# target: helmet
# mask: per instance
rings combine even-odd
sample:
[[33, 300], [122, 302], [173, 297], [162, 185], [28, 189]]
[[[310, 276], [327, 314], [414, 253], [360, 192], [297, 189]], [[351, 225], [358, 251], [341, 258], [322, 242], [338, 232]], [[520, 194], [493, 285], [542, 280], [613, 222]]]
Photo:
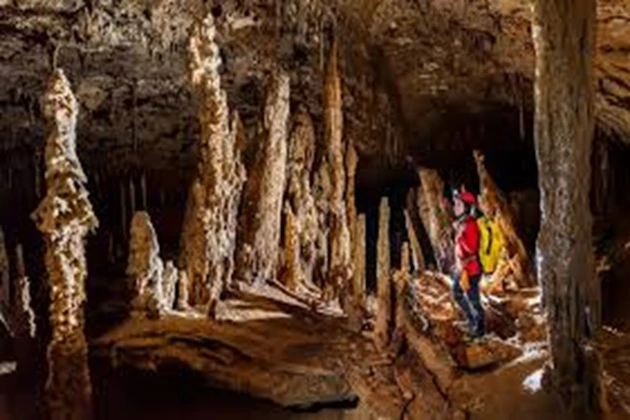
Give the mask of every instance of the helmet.
[[457, 191], [457, 189], [454, 193], [454, 198], [460, 200], [465, 204], [472, 207], [472, 206], [476, 206], [476, 199], [475, 195], [468, 191], [464, 188], [462, 187], [461, 191]]

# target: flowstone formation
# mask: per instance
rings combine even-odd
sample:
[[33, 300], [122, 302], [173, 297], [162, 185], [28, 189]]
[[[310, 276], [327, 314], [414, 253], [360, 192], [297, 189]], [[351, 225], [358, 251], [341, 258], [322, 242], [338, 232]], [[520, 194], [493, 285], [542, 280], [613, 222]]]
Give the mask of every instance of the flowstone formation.
[[182, 240], [183, 254], [182, 258], [190, 285], [189, 299], [193, 305], [208, 305], [209, 313], [214, 314], [216, 302], [226, 284], [231, 281], [232, 274], [237, 214], [245, 175], [236, 142], [241, 126], [237, 115], [233, 116], [231, 121], [225, 92], [222, 88], [219, 70], [221, 59], [219, 49], [215, 42], [216, 31], [213, 18], [210, 14], [194, 29], [190, 42], [190, 74], [193, 87], [198, 94], [200, 102], [199, 117], [200, 126], [198, 175], [191, 189]]
[[249, 283], [262, 283], [275, 279], [278, 272], [278, 248], [280, 244], [281, 221], [284, 191], [286, 182], [287, 150], [287, 136], [289, 112], [289, 95], [290, 91], [289, 76], [280, 71], [273, 74], [270, 83], [265, 105], [262, 136], [253, 167], [245, 186], [237, 240], [237, 279]]
[[78, 105], [63, 71], [58, 68], [49, 80], [44, 102], [44, 112], [49, 122], [49, 132], [45, 152], [46, 169], [45, 176], [47, 189], [46, 195], [33, 215], [37, 227], [44, 234], [46, 250], [45, 262], [50, 288], [50, 317], [52, 336], [47, 353], [49, 368], [46, 388], [51, 419], [69, 419], [84, 420], [91, 417], [91, 387], [87, 359], [87, 346], [83, 330], [84, 324], [83, 306], [86, 300], [85, 283], [87, 272], [84, 243], [86, 235], [99, 225], [93, 212], [85, 186], [87, 179], [76, 154], [76, 129]]
[[163, 298], [162, 283], [164, 274], [164, 265], [159, 255], [160, 248], [156, 234], [149, 215], [145, 212], [136, 212], [131, 222], [128, 265], [126, 273], [129, 277], [134, 295], [131, 305], [132, 314], [141, 315], [145, 313], [150, 317], [155, 318], [166, 309]]

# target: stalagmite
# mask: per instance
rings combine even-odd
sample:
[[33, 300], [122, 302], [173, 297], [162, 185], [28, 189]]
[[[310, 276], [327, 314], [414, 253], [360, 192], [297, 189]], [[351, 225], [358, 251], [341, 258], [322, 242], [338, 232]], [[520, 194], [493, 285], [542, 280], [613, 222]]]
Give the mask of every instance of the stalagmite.
[[189, 282], [191, 303], [207, 305], [209, 315], [214, 316], [217, 301], [225, 285], [231, 281], [233, 262], [236, 215], [240, 201], [245, 174], [236, 145], [237, 139], [242, 133], [238, 117], [235, 113], [231, 122], [226, 94], [222, 88], [219, 71], [221, 60], [219, 49], [215, 42], [215, 28], [213, 18], [210, 13], [194, 30], [190, 43], [190, 72], [192, 84], [200, 99], [199, 119], [201, 128], [199, 143], [198, 173], [189, 194], [182, 238], [182, 259]]
[[284, 258], [284, 266], [280, 276], [281, 282], [290, 289], [294, 291], [298, 289], [299, 285], [303, 283], [303, 276], [300, 264], [299, 255], [299, 239], [297, 230], [296, 219], [290, 206], [286, 202], [284, 211], [285, 219]]
[[12, 307], [12, 316], [13, 332], [17, 338], [34, 339], [36, 334], [36, 330], [35, 315], [31, 305], [30, 282], [26, 275], [24, 266], [22, 246], [18, 245], [16, 249], [16, 271], [17, 281], [14, 300]]
[[51, 419], [72, 419], [83, 420], [91, 417], [91, 388], [87, 360], [87, 346], [83, 330], [84, 325], [85, 281], [87, 274], [84, 244], [85, 236], [97, 227], [98, 222], [92, 210], [85, 187], [87, 180], [77, 156], [75, 132], [79, 107], [62, 70], [56, 70], [49, 81], [45, 98], [44, 111], [49, 121], [49, 135], [45, 149], [46, 171], [45, 175], [47, 190], [46, 195], [33, 215], [37, 227], [45, 236], [46, 251], [45, 260], [50, 288], [50, 318], [52, 330], [52, 338], [48, 348], [49, 377], [46, 386]]
[[526, 287], [531, 286], [535, 283], [533, 277], [529, 272], [529, 258], [525, 247], [517, 232], [513, 215], [509, 204], [486, 169], [483, 154], [478, 151], [474, 151], [474, 157], [476, 162], [482, 195], [486, 206], [495, 210], [495, 219], [499, 226], [504, 236], [506, 246], [514, 273], [514, 279], [519, 287]]
[[132, 314], [139, 315], [147, 314], [150, 318], [158, 317], [165, 308], [162, 292], [162, 286], [164, 271], [164, 265], [159, 256], [159, 243], [148, 213], [144, 212], [136, 212], [132, 220], [130, 233], [129, 252], [129, 258], [126, 273], [129, 277], [134, 295], [132, 302]]
[[424, 270], [425, 264], [421, 247], [418, 239], [418, 235], [416, 231], [410, 215], [409, 214], [408, 210], [404, 210], [406, 228], [408, 233], [409, 241], [411, 246], [413, 259], [413, 265], [415, 270], [419, 271]]
[[164, 267], [164, 270], [162, 278], [161, 287], [162, 302], [164, 310], [170, 310], [174, 309], [176, 301], [176, 295], [178, 280], [178, 271], [173, 262], [171, 261], [167, 261]]
[[312, 278], [317, 249], [318, 222], [314, 196], [310, 178], [315, 154], [315, 135], [311, 118], [305, 108], [300, 106], [297, 111], [293, 124], [293, 129], [289, 146], [289, 157], [287, 187], [286, 196], [294, 213], [297, 232], [299, 239], [297, 252], [304, 278], [308, 285], [312, 285]]
[[366, 250], [365, 246], [366, 236], [366, 214], [359, 214], [355, 220], [353, 239], [353, 284], [352, 282], [353, 311], [349, 315], [351, 324], [360, 327], [361, 319], [361, 315], [365, 307], [366, 289], [366, 267], [365, 258]]
[[10, 286], [9, 269], [9, 265], [5, 242], [4, 237], [4, 233], [0, 227], [0, 312], [6, 311], [10, 306]]
[[316, 285], [322, 288], [326, 286], [328, 274], [329, 260], [329, 249], [328, 236], [329, 228], [328, 224], [330, 208], [331, 186], [328, 160], [324, 154], [315, 176], [314, 188], [315, 202], [317, 213], [317, 226], [316, 255], [314, 263], [313, 280]]
[[273, 74], [265, 106], [263, 129], [263, 136], [252, 172], [245, 187], [243, 207], [238, 240], [238, 260], [237, 279], [250, 283], [259, 283], [275, 279], [278, 271], [278, 251], [280, 243], [281, 220], [283, 199], [286, 177], [287, 149], [287, 129], [289, 113], [289, 76], [283, 72]]
[[189, 302], [189, 289], [188, 278], [185, 270], [180, 270], [179, 273], [177, 285], [177, 290], [176, 309], [183, 311], [189, 308], [188, 300]]
[[392, 295], [393, 289], [391, 273], [390, 256], [389, 226], [390, 220], [390, 210], [387, 198], [382, 198], [379, 210], [378, 252], [377, 257], [377, 311], [375, 328], [374, 333], [376, 342], [380, 347], [384, 347], [389, 342], [392, 325]]
[[351, 295], [343, 292], [350, 289], [352, 274], [352, 254], [346, 206], [345, 185], [346, 179], [344, 163], [343, 126], [341, 83], [338, 67], [338, 43], [334, 38], [327, 69], [324, 90], [324, 120], [326, 152], [330, 166], [331, 191], [330, 204], [330, 224], [329, 239], [330, 261], [327, 286], [331, 288], [330, 299], [341, 299], [345, 309], [348, 310], [348, 303], [351, 299]]
[[420, 168], [418, 172], [421, 183], [422, 193], [417, 195], [422, 201], [419, 205], [422, 220], [425, 225], [427, 231], [436, 256], [438, 267], [442, 272], [449, 272], [453, 264], [453, 248], [452, 216], [446, 209], [443, 202], [443, 195], [444, 184], [436, 170]]
[[[412, 250], [419, 245], [419, 256], [415, 262], [419, 264], [415, 266], [415, 270], [421, 270], [427, 267], [436, 267], [436, 262], [432, 247], [431, 241], [424, 223], [421, 216], [422, 194], [422, 187], [418, 188], [411, 188], [408, 192], [406, 199], [405, 209], [407, 217], [406, 222], [410, 227], [409, 234], [414, 236], [411, 240]], [[413, 251], [417, 253], [418, 249]]]
[[346, 198], [345, 196], [347, 212], [347, 223], [351, 232], [351, 243], [354, 247], [354, 233], [352, 230], [355, 225], [356, 221], [355, 190], [355, 179], [358, 162], [358, 157], [354, 145], [354, 141], [349, 141], [347, 147], [345, 159], [345, 163], [347, 179]]
[[593, 67], [596, 0], [535, 0], [534, 5], [533, 36], [536, 53], [535, 118], [535, 142], [537, 153], [541, 199], [541, 224], [537, 247], [537, 261], [538, 277], [542, 285], [548, 320], [551, 363], [547, 378], [556, 391], [560, 394], [568, 410], [567, 416], [580, 419], [601, 408], [602, 388], [597, 354], [590, 341], [599, 329], [600, 289], [594, 270], [592, 243], [592, 218], [589, 206], [589, 196], [591, 177], [591, 151], [594, 126], [594, 74]]

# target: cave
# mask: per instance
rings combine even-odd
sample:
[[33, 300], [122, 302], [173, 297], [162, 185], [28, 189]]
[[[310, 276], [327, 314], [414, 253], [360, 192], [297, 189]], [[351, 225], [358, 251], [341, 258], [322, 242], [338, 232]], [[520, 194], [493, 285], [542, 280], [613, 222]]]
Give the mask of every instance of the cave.
[[14, 1], [0, 2], [0, 210], [0, 418], [70, 420], [151, 418], [444, 419], [628, 416], [630, 404], [627, 360], [630, 325], [628, 273], [630, 160], [630, 66], [626, 60], [630, 6], [609, 0], [534, 0], [533, 7], [514, 1], [439, 2], [306, 0]]

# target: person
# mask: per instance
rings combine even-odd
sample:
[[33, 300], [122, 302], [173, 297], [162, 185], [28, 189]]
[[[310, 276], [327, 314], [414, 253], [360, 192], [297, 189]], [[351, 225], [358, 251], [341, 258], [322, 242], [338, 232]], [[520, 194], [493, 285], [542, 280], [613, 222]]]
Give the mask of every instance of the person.
[[480, 296], [480, 283], [482, 271], [478, 256], [480, 236], [479, 228], [474, 215], [476, 208], [476, 200], [474, 194], [467, 191], [462, 187], [461, 191], [455, 191], [453, 195], [453, 208], [456, 219], [454, 224], [455, 232], [455, 259], [456, 263], [452, 275], [452, 291], [454, 299], [465, 315], [469, 325], [470, 331], [473, 337], [482, 337], [485, 333], [485, 318]]

